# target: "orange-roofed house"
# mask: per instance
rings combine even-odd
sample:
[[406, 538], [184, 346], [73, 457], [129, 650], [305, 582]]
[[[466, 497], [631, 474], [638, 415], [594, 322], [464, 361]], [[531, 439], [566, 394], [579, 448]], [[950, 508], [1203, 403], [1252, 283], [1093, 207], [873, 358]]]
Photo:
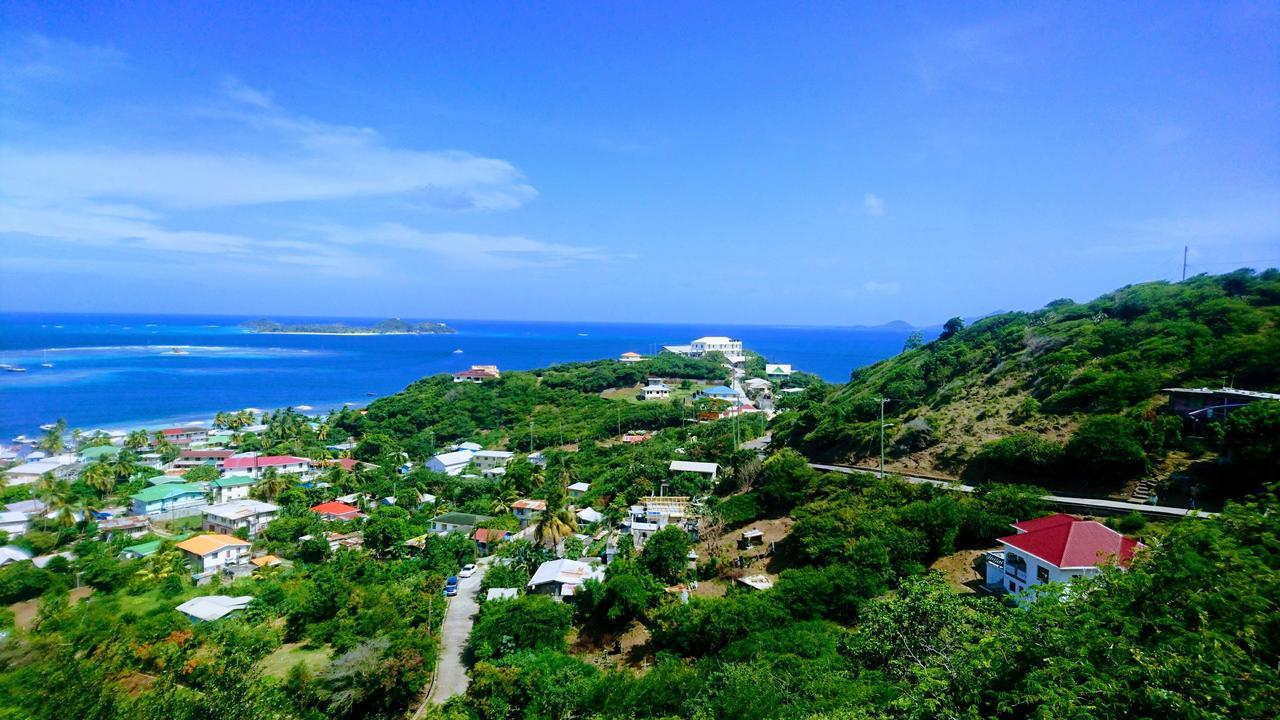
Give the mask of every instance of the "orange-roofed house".
[[179, 543], [175, 546], [187, 553], [198, 575], [206, 575], [215, 573], [228, 565], [237, 565], [248, 561], [250, 556], [251, 543], [229, 535], [221, 534], [207, 534], [193, 537]]
[[353, 506], [340, 502], [332, 501], [313, 506], [310, 510], [321, 516], [322, 519], [327, 521], [346, 520], [352, 520], [363, 516], [359, 509]]

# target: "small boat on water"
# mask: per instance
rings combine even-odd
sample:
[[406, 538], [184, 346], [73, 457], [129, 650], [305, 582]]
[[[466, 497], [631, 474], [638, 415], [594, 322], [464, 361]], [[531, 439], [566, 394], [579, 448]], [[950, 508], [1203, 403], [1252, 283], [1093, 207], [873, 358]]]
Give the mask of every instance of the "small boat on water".
[[294, 409], [301, 411], [309, 411], [313, 409], [313, 407], [308, 405], [297, 405]]
[[52, 423], [47, 423], [39, 426], [42, 431], [48, 431], [57, 426]]
[[43, 361], [40, 367], [49, 368], [55, 367], [52, 363], [48, 362], [47, 353], [47, 349], [43, 351]]
[[461, 349], [455, 349], [453, 352], [453, 354], [463, 354], [464, 351]]
[[180, 347], [174, 347], [170, 350], [169, 354], [178, 355], [184, 355], [189, 354], [188, 351]]
[[16, 366], [9, 366], [4, 368], [7, 372], [18, 373], [23, 373], [27, 372], [27, 369], [22, 367]]
[[372, 392], [367, 392], [366, 395], [369, 396], [376, 396], [376, 393]]

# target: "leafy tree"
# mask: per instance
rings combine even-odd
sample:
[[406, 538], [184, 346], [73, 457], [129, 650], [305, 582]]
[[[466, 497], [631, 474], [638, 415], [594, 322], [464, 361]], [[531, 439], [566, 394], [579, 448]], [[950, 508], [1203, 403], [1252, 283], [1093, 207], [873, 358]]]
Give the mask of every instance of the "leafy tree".
[[186, 481], [194, 483], [199, 482], [210, 482], [218, 479], [222, 474], [212, 465], [200, 465], [184, 473], [183, 477]]
[[963, 319], [959, 317], [952, 317], [945, 322], [938, 340], [946, 340], [952, 337], [965, 327]]
[[542, 595], [528, 595], [514, 599], [486, 603], [475, 623], [471, 638], [471, 646], [477, 660], [495, 659], [520, 650], [537, 649], [563, 650], [572, 618], [572, 608]]
[[399, 553], [404, 549], [403, 542], [409, 538], [410, 533], [407, 521], [409, 514], [406, 510], [395, 506], [381, 506], [371, 513], [363, 528], [365, 546], [380, 557], [389, 557]]
[[686, 574], [688, 562], [687, 556], [691, 547], [691, 542], [688, 534], [678, 527], [669, 525], [652, 535], [646, 543], [639, 557], [640, 564], [660, 582], [673, 583]]

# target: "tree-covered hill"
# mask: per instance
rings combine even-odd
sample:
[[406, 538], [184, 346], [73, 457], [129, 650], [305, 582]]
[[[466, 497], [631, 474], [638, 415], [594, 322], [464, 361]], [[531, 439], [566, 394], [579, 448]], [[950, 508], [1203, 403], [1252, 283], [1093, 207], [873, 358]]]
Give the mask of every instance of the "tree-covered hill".
[[775, 443], [796, 447], [816, 458], [863, 459], [879, 455], [879, 399], [886, 396], [887, 452], [899, 468], [968, 473], [973, 478], [1025, 479], [1052, 485], [1097, 484], [1115, 486], [1148, 473], [1163, 476], [1230, 447], [1231, 434], [1254, 434], [1276, 422], [1272, 408], [1250, 408], [1236, 423], [1213, 424], [1196, 438], [1184, 436], [1180, 419], [1163, 412], [1167, 399], [1160, 389], [1171, 386], [1222, 386], [1273, 391], [1280, 388], [1280, 273], [1273, 269], [1260, 273], [1244, 270], [1217, 276], [1198, 276], [1179, 283], [1153, 282], [1126, 287], [1085, 303], [1057, 299], [1036, 312], [1008, 312], [984, 318], [967, 327], [957, 320], [950, 321], [939, 339], [853, 373], [848, 384], [825, 396], [816, 392], [775, 422]]

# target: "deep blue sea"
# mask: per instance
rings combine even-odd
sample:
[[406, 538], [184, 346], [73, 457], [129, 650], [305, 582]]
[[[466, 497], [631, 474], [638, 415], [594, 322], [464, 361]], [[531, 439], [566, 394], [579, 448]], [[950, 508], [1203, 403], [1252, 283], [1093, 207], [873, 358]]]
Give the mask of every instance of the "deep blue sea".
[[[835, 382], [846, 381], [852, 369], [899, 353], [910, 330], [858, 328], [442, 320], [460, 331], [453, 335], [388, 335], [360, 336], [251, 334], [238, 327], [244, 316], [209, 316], [0, 313], [0, 362], [28, 368], [26, 373], [0, 372], [0, 439], [36, 432], [39, 425], [64, 417], [73, 428], [109, 429], [208, 419], [217, 411], [308, 405], [319, 411], [351, 402], [362, 404], [399, 390], [422, 376], [465, 369], [472, 364], [495, 364], [504, 370], [531, 369], [561, 362], [613, 358], [628, 350], [649, 354], [664, 344], [683, 344], [702, 335], [730, 335], [774, 362], [787, 363]], [[284, 322], [337, 322], [371, 324], [382, 318], [272, 318]]]

